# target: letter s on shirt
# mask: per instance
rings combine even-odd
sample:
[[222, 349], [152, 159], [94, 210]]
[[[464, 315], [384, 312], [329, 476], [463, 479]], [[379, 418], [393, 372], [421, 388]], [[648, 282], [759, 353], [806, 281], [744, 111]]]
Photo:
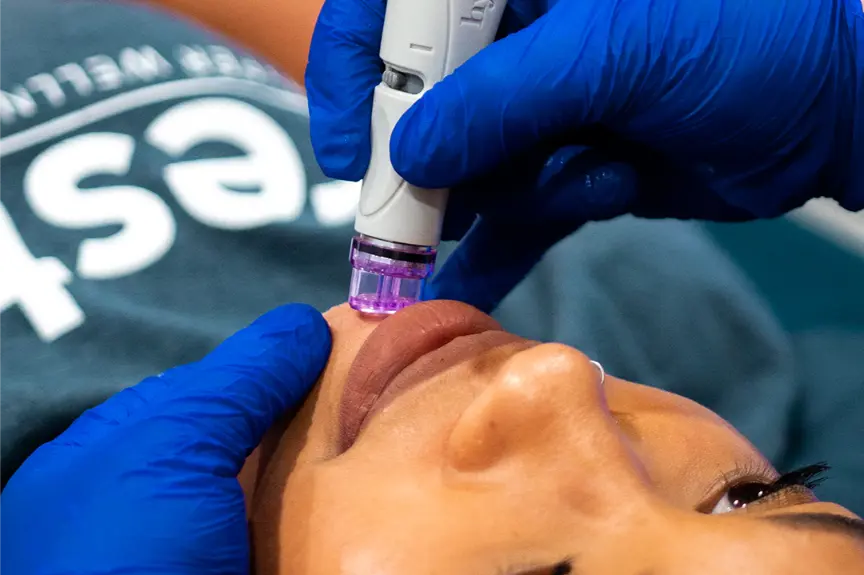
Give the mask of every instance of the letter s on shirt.
[[99, 174], [124, 175], [128, 172], [135, 147], [135, 140], [126, 134], [96, 132], [85, 134], [62, 141], [39, 155], [30, 166], [25, 176], [24, 193], [33, 211], [47, 222], [60, 227], [79, 229], [122, 223], [122, 229], [111, 237], [83, 240], [78, 249], [76, 271], [81, 277], [91, 279], [108, 279], [130, 274], [150, 265], [162, 257], [172, 246], [175, 236], [175, 222], [170, 209], [162, 199], [148, 190], [131, 185], [111, 186], [82, 190], [77, 185], [85, 177]]

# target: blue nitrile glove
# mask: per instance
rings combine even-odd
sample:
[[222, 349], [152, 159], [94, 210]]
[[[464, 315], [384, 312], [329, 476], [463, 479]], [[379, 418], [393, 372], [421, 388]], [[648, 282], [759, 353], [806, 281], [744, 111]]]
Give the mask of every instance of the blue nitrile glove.
[[293, 304], [277, 308], [233, 336], [199, 362], [172, 369], [125, 390], [80, 417], [60, 437], [38, 449], [12, 477], [2, 495], [2, 572], [15, 575], [86, 574], [171, 574], [244, 573], [249, 571], [250, 559], [244, 496], [237, 478], [244, 461], [276, 419], [301, 402], [328, 360], [331, 342], [329, 328], [320, 313], [305, 305]]
[[[479, 212], [481, 216], [431, 285], [431, 296], [462, 299], [488, 310], [515, 285], [552, 244], [587, 221], [608, 219], [623, 214], [730, 221], [777, 216], [817, 196], [832, 196], [849, 209], [864, 209], [864, 20], [860, 0], [557, 0], [508, 0], [498, 40], [431, 89], [397, 124], [390, 143], [394, 168], [416, 186], [452, 188], [444, 238], [459, 239]], [[383, 68], [378, 56], [385, 0], [326, 0], [314, 34], [306, 78], [310, 106], [312, 142], [321, 167], [331, 178], [362, 179], [370, 157], [370, 115], [373, 89]]]

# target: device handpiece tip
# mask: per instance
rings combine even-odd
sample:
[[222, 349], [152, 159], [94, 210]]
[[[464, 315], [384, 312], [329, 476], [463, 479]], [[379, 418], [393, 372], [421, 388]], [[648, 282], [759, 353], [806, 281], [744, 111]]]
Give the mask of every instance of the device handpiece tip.
[[427, 246], [416, 246], [384, 241], [358, 234], [352, 239], [350, 257], [352, 272], [348, 302], [352, 308], [362, 313], [376, 315], [388, 315], [421, 301], [423, 289], [426, 280], [433, 272], [437, 253], [434, 248]]

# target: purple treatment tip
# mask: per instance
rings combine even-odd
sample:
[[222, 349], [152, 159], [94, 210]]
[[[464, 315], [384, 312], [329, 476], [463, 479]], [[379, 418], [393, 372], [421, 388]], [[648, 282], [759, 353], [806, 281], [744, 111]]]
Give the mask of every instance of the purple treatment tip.
[[419, 302], [426, 279], [433, 273], [436, 254], [434, 248], [387, 242], [360, 235], [353, 237], [350, 256], [352, 271], [348, 302], [352, 308], [362, 313], [379, 315], [392, 313]]

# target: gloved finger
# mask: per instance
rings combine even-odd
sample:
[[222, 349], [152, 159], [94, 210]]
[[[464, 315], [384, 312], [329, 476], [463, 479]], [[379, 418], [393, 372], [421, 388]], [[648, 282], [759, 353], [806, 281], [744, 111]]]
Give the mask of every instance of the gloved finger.
[[229, 338], [201, 361], [169, 370], [118, 394], [99, 406], [86, 412], [65, 432], [52, 443], [63, 445], [90, 445], [113, 433], [120, 433], [140, 450], [149, 443], [165, 457], [170, 457], [170, 450], [182, 448], [190, 465], [196, 459], [233, 476], [238, 472], [246, 457], [259, 442], [267, 429], [289, 409], [299, 404], [314, 384], [329, 357], [331, 338], [328, 325], [321, 314], [312, 307], [301, 304], [290, 304], [273, 310]]
[[521, 194], [537, 187], [539, 176], [550, 152], [542, 148], [538, 148], [519, 160], [502, 169], [496, 170], [489, 174], [454, 187], [450, 192], [442, 230], [442, 240], [446, 241], [459, 240], [468, 232], [481, 212], [488, 213], [501, 209], [506, 212], [508, 206]]
[[496, 39], [500, 39], [519, 31], [529, 26], [538, 19], [542, 17], [549, 9], [547, 2], [526, 2], [518, 0], [514, 2], [508, 2], [502, 15], [496, 35]]
[[441, 237], [441, 241], [448, 241], [459, 240], [467, 233], [474, 223], [477, 217], [477, 211], [467, 194], [451, 193], [449, 197], [442, 228]]
[[755, 215], [746, 209], [727, 201], [722, 192], [724, 182], [715, 180], [709, 171], [680, 165], [657, 154], [646, 152], [633, 161], [638, 163], [641, 192], [632, 204], [630, 211], [637, 216], [645, 218], [662, 218], [693, 219], [726, 222], [742, 222], [754, 219]]
[[507, 223], [480, 216], [454, 251], [447, 259], [438, 273], [426, 286], [423, 296], [423, 300], [445, 299], [465, 302], [487, 313], [491, 313], [518, 283], [522, 281], [550, 247], [563, 237], [549, 234], [525, 236], [522, 231]]
[[[560, 4], [528, 27], [489, 45], [433, 87], [405, 113], [395, 127], [391, 140], [391, 159], [397, 172], [412, 184], [429, 188], [446, 188], [488, 172], [552, 137], [574, 131], [597, 115], [595, 107], [602, 108], [603, 91], [611, 88], [601, 80], [603, 72], [614, 67], [614, 62], [607, 62], [607, 38], [591, 24], [605, 17], [615, 3], [576, 2], [564, 19], [557, 16]], [[593, 54], [605, 54], [601, 61]]]
[[379, 57], [379, 52], [385, 12], [385, 0], [327, 0], [322, 7], [312, 38], [305, 78], [310, 117], [311, 142], [318, 162], [324, 174], [331, 178], [356, 181], [363, 177], [369, 163], [371, 151], [370, 122], [374, 87], [380, 82], [383, 65]]
[[496, 215], [480, 217], [426, 287], [423, 299], [452, 299], [462, 301], [489, 313], [522, 281], [550, 248], [588, 221], [609, 219], [627, 212], [638, 194], [639, 183], [636, 170], [627, 163], [614, 161], [592, 150], [580, 151], [578, 146], [561, 151], [546, 167], [554, 174], [543, 178], [538, 189], [521, 196], [522, 201], [508, 206], [509, 216], [501, 210]]

